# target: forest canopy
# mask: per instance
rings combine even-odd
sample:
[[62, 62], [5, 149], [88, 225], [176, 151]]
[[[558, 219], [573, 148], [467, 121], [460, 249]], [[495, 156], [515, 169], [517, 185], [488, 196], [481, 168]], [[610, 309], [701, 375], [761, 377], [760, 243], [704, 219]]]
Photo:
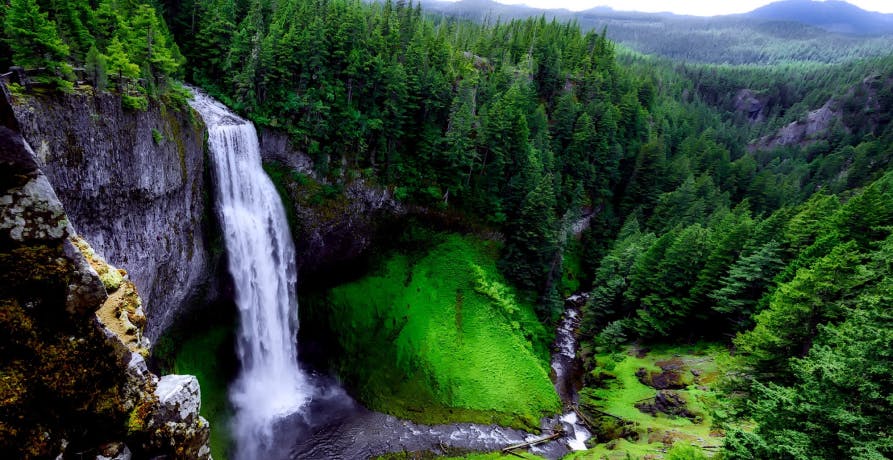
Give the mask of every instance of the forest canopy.
[[[562, 308], [564, 261], [577, 258], [576, 285], [591, 292], [580, 327], [585, 352], [615, 350], [622, 344], [714, 340], [735, 348], [736, 358], [728, 379], [726, 458], [883, 458], [893, 456], [891, 375], [891, 230], [893, 223], [893, 57], [829, 64], [777, 62], [773, 67], [689, 64], [619, 51], [604, 33], [541, 17], [479, 23], [425, 13], [417, 3], [365, 3], [358, 0], [187, 0], [180, 2], [7, 0], [2, 7], [2, 62], [34, 71], [35, 80], [70, 92], [75, 81], [87, 81], [95, 90], [118, 92], [135, 109], [183, 79], [204, 88], [262, 127], [286, 132], [294, 148], [311, 156], [318, 177], [333, 184], [361, 180], [390, 190], [395, 198], [435, 212], [453, 213], [502, 237], [499, 269], [527, 298], [535, 300], [540, 322], [552, 326]], [[783, 143], [779, 133], [801, 127], [810, 133]], [[756, 422], [754, 430], [736, 429], [740, 420]], [[579, 236], [571, 230], [583, 217], [587, 224]], [[815, 124], [817, 110], [828, 116], [826, 125]], [[587, 372], [598, 364], [587, 358]]]

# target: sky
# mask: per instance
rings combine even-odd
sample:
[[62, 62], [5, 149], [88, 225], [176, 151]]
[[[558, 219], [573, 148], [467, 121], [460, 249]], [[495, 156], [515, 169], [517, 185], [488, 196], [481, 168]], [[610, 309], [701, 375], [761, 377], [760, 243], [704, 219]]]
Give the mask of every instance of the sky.
[[[743, 13], [751, 11], [776, 0], [645, 0], [495, 0], [501, 3], [512, 4], [524, 4], [539, 8], [564, 8], [575, 11], [579, 11], [599, 6], [608, 6], [619, 11], [666, 12], [691, 15], [706, 16]], [[893, 13], [893, 0], [847, 0], [848, 2], [866, 10], [888, 13]]]

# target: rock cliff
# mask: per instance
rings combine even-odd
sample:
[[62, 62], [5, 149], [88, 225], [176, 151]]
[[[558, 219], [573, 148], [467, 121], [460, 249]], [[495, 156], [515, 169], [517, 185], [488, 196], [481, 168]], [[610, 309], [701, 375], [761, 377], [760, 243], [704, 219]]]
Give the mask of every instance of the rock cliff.
[[833, 122], [841, 118], [842, 113], [834, 100], [830, 100], [819, 109], [808, 112], [802, 120], [794, 121], [778, 130], [778, 132], [761, 138], [748, 147], [752, 150], [768, 150], [785, 146], [798, 146], [802, 147], [812, 144], [826, 135]]
[[393, 198], [388, 190], [371, 186], [360, 180], [354, 180], [344, 184], [333, 185], [315, 175], [312, 160], [304, 153], [294, 149], [284, 134], [268, 129], [264, 129], [259, 132], [261, 155], [265, 163], [273, 164], [271, 175], [287, 208], [290, 219], [300, 274], [298, 282], [302, 282], [303, 275], [315, 275], [340, 267], [361, 256], [370, 249], [388, 220], [406, 214], [408, 210]]
[[81, 239], [76, 237], [61, 204], [31, 149], [19, 134], [5, 127], [0, 127], [0, 329], [0, 424], [0, 458], [130, 458], [127, 456], [210, 459], [208, 423], [198, 415], [200, 397], [194, 376], [167, 376], [160, 380], [148, 371], [142, 354], [147, 353], [142, 331], [146, 322], [136, 290], [123, 271], [109, 265]]
[[749, 89], [742, 89], [737, 92], [733, 102], [733, 107], [735, 111], [746, 116], [751, 123], [759, 123], [765, 121], [766, 115], [766, 106], [765, 102], [760, 100], [754, 92]]
[[65, 208], [76, 230], [109, 262], [125, 269], [142, 295], [148, 322], [146, 336], [153, 341], [212, 279], [213, 271], [207, 237], [206, 182], [204, 172], [204, 125], [187, 105], [150, 103], [148, 111], [125, 110], [114, 95], [56, 94], [39, 96], [21, 95], [13, 97], [12, 107], [23, 136], [35, 150], [41, 166]]

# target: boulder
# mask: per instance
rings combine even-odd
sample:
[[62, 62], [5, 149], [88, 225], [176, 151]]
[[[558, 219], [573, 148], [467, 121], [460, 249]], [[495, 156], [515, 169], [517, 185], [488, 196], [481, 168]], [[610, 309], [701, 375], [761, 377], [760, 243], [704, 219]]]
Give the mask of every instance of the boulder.
[[99, 450], [100, 454], [96, 456], [96, 460], [130, 460], [133, 458], [133, 454], [126, 444], [118, 442], [113, 442], [101, 446]]
[[158, 399], [159, 408], [155, 415], [156, 421], [161, 423], [174, 422], [187, 422], [196, 419], [199, 415], [201, 400], [199, 383], [196, 377], [191, 375], [165, 375], [159, 380], [154, 393]]
[[671, 416], [676, 416], [691, 419], [697, 419], [696, 415], [688, 410], [686, 401], [684, 397], [675, 391], [669, 390], [660, 390], [652, 401], [647, 401], [638, 403], [634, 406], [642, 412], [655, 416], [661, 413]]

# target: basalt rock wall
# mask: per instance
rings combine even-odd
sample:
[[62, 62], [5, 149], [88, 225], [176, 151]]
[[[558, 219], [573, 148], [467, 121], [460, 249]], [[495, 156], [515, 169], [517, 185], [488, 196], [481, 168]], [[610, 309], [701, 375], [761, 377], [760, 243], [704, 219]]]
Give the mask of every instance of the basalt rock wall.
[[12, 108], [22, 134], [35, 151], [40, 165], [56, 192], [77, 232], [92, 244], [94, 249], [112, 264], [125, 269], [141, 293], [148, 321], [146, 336], [154, 341], [173, 320], [204, 293], [214, 278], [214, 268], [207, 236], [212, 213], [207, 211], [204, 143], [205, 125], [186, 104], [150, 102], [148, 110], [143, 111], [124, 108], [119, 97], [109, 94], [97, 95], [79, 94], [21, 95], [12, 97]]

